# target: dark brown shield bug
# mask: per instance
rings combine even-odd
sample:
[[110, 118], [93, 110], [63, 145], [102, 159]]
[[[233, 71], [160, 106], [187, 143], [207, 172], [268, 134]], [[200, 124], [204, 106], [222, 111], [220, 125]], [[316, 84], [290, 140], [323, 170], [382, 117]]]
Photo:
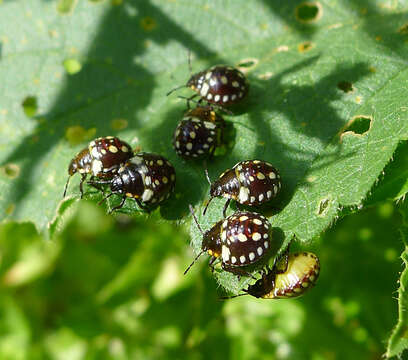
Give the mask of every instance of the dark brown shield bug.
[[94, 180], [87, 182], [94, 186], [109, 185], [111, 192], [102, 200], [105, 200], [114, 194], [118, 194], [122, 196], [120, 204], [111, 209], [111, 212], [120, 208], [124, 205], [126, 198], [134, 198], [141, 209], [148, 210], [152, 207], [156, 206], [168, 198], [174, 190], [176, 179], [175, 169], [169, 161], [160, 155], [142, 152], [137, 154], [124, 165], [120, 167], [117, 173], [109, 180]]
[[81, 175], [80, 187], [81, 199], [83, 196], [83, 183], [89, 173], [92, 177], [105, 178], [109, 178], [118, 170], [120, 166], [133, 156], [133, 153], [130, 145], [116, 137], [110, 136], [98, 138], [90, 142], [88, 146], [80, 151], [71, 161], [68, 170], [69, 176], [65, 186], [63, 196], [65, 197], [70, 178], [77, 172]]
[[261, 160], [249, 160], [237, 163], [232, 169], [225, 170], [217, 180], [212, 183], [208, 177], [208, 181], [211, 183], [210, 194], [210, 198], [204, 210], [203, 214], [205, 214], [209, 204], [213, 198], [221, 196], [227, 198], [223, 211], [224, 218], [226, 215], [226, 210], [232, 198], [240, 204], [251, 206], [256, 206], [261, 205], [269, 201], [277, 195], [281, 188], [281, 180], [278, 170], [269, 163]]
[[201, 251], [190, 265], [185, 272], [186, 273], [201, 255], [206, 252], [211, 256], [210, 263], [210, 267], [217, 258], [221, 258], [221, 265], [223, 270], [238, 274], [252, 276], [247, 272], [241, 268], [253, 264], [262, 258], [269, 251], [271, 239], [270, 222], [263, 216], [254, 212], [239, 211], [213, 225], [208, 231], [203, 232], [194, 214], [192, 207], [190, 205], [190, 210], [199, 229], [203, 236]]
[[180, 88], [184, 87], [188, 87], [195, 91], [195, 95], [189, 98], [190, 100], [197, 96], [201, 98], [199, 102], [206, 101], [207, 103], [216, 105], [222, 107], [238, 103], [247, 95], [249, 88], [249, 84], [244, 74], [237, 69], [229, 66], [221, 65], [217, 65], [210, 68], [192, 75], [186, 84], [171, 90], [167, 95]]
[[209, 107], [198, 106], [198, 107], [188, 111], [178, 125], [175, 131], [173, 139], [173, 146], [178, 155], [186, 159], [201, 158], [206, 157], [213, 154], [217, 146], [221, 145], [225, 123], [221, 116], [217, 114]]

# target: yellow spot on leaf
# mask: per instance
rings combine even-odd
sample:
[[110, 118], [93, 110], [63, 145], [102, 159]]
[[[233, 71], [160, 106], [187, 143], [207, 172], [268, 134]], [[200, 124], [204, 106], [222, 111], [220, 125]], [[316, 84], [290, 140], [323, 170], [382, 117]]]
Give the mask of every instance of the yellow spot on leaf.
[[12, 163], [8, 163], [10, 164], [6, 164], [0, 167], [0, 175], [4, 176], [10, 179], [14, 179], [18, 177], [20, 173], [20, 166], [17, 166], [19, 165]]
[[126, 119], [116, 118], [118, 119], [113, 119], [111, 122], [111, 128], [114, 130], [122, 130], [128, 127], [128, 122]]
[[314, 47], [314, 44], [311, 42], [307, 42], [309, 41], [305, 42], [304, 42], [298, 45], [298, 51], [301, 53], [306, 52], [310, 50]]
[[63, 63], [64, 67], [68, 74], [72, 75], [77, 73], [82, 70], [82, 65], [78, 60], [74, 59], [66, 59]]
[[67, 15], [71, 13], [74, 9], [76, 7], [77, 1], [78, 0], [59, 0], [57, 4], [57, 11], [62, 15]]
[[14, 205], [16, 204], [8, 204], [10, 205], [6, 208], [5, 213], [8, 215], [12, 215], [12, 214], [14, 211], [16, 206]]
[[72, 126], [67, 128], [65, 134], [65, 136], [69, 143], [73, 146], [91, 139], [95, 136], [96, 132], [96, 128], [92, 128], [87, 130], [81, 126], [77, 125], [78, 126]]
[[144, 30], [149, 32], [153, 30], [157, 27], [157, 24], [155, 20], [151, 17], [147, 16], [148, 17], [144, 17], [140, 22], [140, 25]]

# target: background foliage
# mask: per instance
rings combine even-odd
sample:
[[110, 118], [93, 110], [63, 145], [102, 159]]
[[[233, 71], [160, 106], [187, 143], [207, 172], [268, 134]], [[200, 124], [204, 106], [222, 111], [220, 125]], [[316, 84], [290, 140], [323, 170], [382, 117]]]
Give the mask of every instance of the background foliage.
[[[406, 261], [406, 202], [408, 158], [407, 83], [407, 2], [401, 1], [327, 1], [304, 3], [297, 1], [176, 1], [85, 1], [3, 0], [0, 4], [0, 130], [0, 212], [3, 222], [0, 228], [1, 358], [188, 358], [369, 359], [400, 354], [407, 345], [406, 293], [407, 277], [402, 263]], [[272, 162], [281, 172], [285, 186], [279, 198], [265, 211], [274, 226], [278, 246], [284, 245], [296, 234], [298, 249], [311, 249], [321, 257], [322, 273], [317, 287], [304, 298], [290, 301], [263, 301], [245, 297], [223, 302], [216, 299], [227, 291], [237, 293], [248, 281], [219, 271], [215, 280], [201, 260], [185, 278], [182, 273], [193, 257], [188, 242], [198, 251], [201, 239], [188, 214], [188, 203], [201, 210], [208, 191], [202, 164], [178, 160], [171, 146], [171, 136], [186, 106], [176, 96], [166, 97], [165, 92], [188, 79], [187, 52], [192, 51], [194, 72], [219, 62], [243, 67], [252, 85], [248, 99], [226, 118], [229, 123], [228, 141], [208, 167], [211, 178], [242, 159], [261, 158]], [[107, 216], [104, 209], [94, 204], [101, 195], [89, 192], [86, 200], [78, 201], [78, 178], [71, 182], [69, 199], [61, 200], [69, 160], [95, 136], [118, 135], [136, 148], [163, 154], [175, 165], [178, 177], [175, 197], [148, 217], [130, 203], [117, 216]], [[221, 217], [223, 200], [216, 200], [200, 221], [205, 229]]]

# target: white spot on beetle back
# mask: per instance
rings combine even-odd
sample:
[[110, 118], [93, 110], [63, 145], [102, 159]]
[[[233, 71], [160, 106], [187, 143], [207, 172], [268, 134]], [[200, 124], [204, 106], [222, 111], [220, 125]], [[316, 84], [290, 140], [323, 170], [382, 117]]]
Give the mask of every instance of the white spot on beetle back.
[[239, 202], [243, 203], [247, 201], [249, 197], [249, 189], [245, 187], [241, 187], [240, 189], [239, 196]]
[[230, 258], [230, 250], [227, 246], [223, 245], [222, 248], [222, 258], [223, 262], [228, 262]]
[[242, 233], [241, 233], [237, 236], [239, 241], [241, 242], [245, 242], [247, 241], [247, 237]]
[[207, 94], [209, 89], [209, 85], [206, 83], [204, 83], [201, 89], [200, 93], [202, 97], [205, 97]]
[[253, 232], [252, 239], [255, 241], [257, 241], [261, 239], [261, 234], [257, 232], [255, 232], [254, 234]]
[[148, 202], [153, 196], [153, 191], [150, 189], [145, 189], [142, 195], [142, 201], [144, 202]]
[[103, 166], [102, 162], [99, 160], [95, 160], [95, 158], [92, 162], [92, 172], [95, 176], [100, 173], [102, 172]]

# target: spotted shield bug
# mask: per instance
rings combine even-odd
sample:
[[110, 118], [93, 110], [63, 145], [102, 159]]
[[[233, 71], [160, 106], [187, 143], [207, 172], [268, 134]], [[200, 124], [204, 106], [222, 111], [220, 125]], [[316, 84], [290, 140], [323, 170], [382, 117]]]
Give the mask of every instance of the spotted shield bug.
[[188, 111], [182, 120], [178, 125], [175, 131], [173, 139], [173, 146], [178, 155], [186, 159], [197, 158], [201, 158], [213, 154], [217, 146], [221, 145], [224, 127], [224, 120], [209, 107], [198, 106], [198, 107]]
[[92, 177], [105, 178], [109, 178], [118, 170], [120, 166], [133, 156], [133, 153], [130, 145], [116, 137], [110, 136], [98, 138], [90, 142], [88, 146], [80, 151], [71, 161], [68, 170], [69, 175], [64, 190], [63, 196], [65, 197], [70, 178], [77, 172], [81, 174], [80, 188], [81, 198], [83, 197], [83, 183], [89, 173]]
[[218, 179], [212, 183], [206, 174], [211, 185], [210, 192], [210, 198], [203, 212], [204, 215], [209, 205], [213, 198], [221, 196], [227, 198], [223, 211], [224, 218], [225, 217], [227, 208], [232, 198], [240, 204], [251, 206], [256, 206], [261, 205], [269, 201], [278, 194], [281, 188], [281, 182], [279, 172], [270, 163], [259, 160], [250, 160], [237, 163], [232, 169], [229, 169], [222, 173]]
[[249, 84], [244, 74], [239, 70], [229, 66], [221, 65], [217, 65], [210, 68], [192, 75], [186, 84], [171, 90], [167, 95], [180, 88], [184, 87], [188, 87], [195, 91], [197, 94], [188, 99], [190, 100], [197, 96], [201, 98], [199, 102], [204, 101], [222, 107], [238, 103], [247, 95], [249, 88]]
[[190, 205], [190, 210], [197, 225], [203, 236], [201, 251], [190, 265], [185, 272], [185, 274], [203, 253], [207, 252], [211, 257], [209, 265], [212, 266], [215, 260], [220, 257], [223, 270], [237, 274], [251, 276], [251, 274], [241, 268], [259, 261], [266, 254], [270, 246], [271, 239], [270, 228], [270, 224], [266, 218], [259, 214], [251, 212], [237, 212], [213, 225], [208, 231], [203, 232], [194, 214], [192, 207]]
[[232, 298], [245, 295], [251, 295], [257, 298], [270, 299], [277, 299], [298, 297], [302, 295], [310, 288], [314, 286], [318, 278], [320, 271], [320, 263], [318, 258], [315, 254], [308, 252], [300, 252], [285, 255], [284, 259], [275, 264], [272, 269], [268, 269], [256, 283], [243, 290], [246, 294], [241, 294], [229, 297], [227, 298]]
[[106, 184], [110, 186], [111, 193], [106, 196], [102, 202], [114, 194], [123, 195], [120, 204], [111, 209], [111, 212], [120, 208], [124, 205], [126, 198], [134, 198], [140, 208], [147, 210], [159, 204], [168, 198], [174, 190], [176, 178], [175, 169], [169, 161], [160, 155], [142, 152], [137, 154], [127, 162], [124, 166], [120, 167], [117, 173], [110, 180], [95, 180], [87, 182], [91, 185], [99, 186]]

